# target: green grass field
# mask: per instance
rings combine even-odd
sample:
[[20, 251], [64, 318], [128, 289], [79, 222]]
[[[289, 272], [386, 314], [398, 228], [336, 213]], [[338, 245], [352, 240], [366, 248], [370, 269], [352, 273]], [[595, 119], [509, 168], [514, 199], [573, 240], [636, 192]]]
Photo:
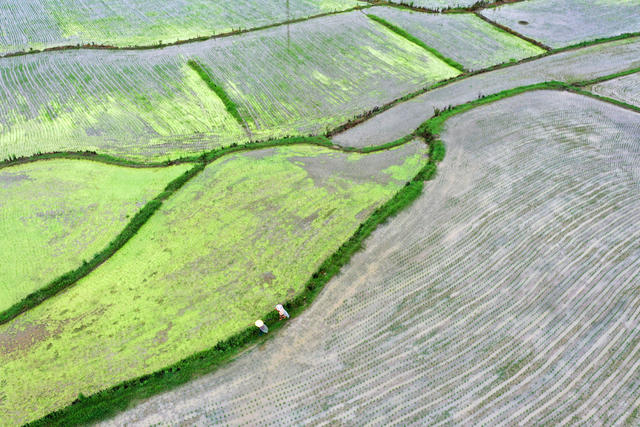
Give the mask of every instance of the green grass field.
[[124, 227], [132, 216], [148, 201], [153, 198], [173, 179], [190, 166], [184, 165], [162, 168], [126, 168], [79, 160], [49, 160], [0, 169], [0, 234], [4, 241], [0, 248], [0, 311], [5, 310], [16, 302], [45, 285], [58, 276], [80, 265], [106, 246]]
[[339, 247], [374, 210], [402, 187], [426, 162], [424, 143], [414, 142], [395, 149], [366, 155], [345, 153], [311, 146], [277, 148], [232, 155], [211, 164], [164, 204], [131, 240], [107, 262], [67, 291], [32, 309], [0, 328], [0, 424], [26, 422], [68, 404], [80, 393], [89, 394], [119, 382], [160, 368], [206, 348], [251, 324], [257, 316], [270, 310], [278, 302], [297, 293], [322, 261]]

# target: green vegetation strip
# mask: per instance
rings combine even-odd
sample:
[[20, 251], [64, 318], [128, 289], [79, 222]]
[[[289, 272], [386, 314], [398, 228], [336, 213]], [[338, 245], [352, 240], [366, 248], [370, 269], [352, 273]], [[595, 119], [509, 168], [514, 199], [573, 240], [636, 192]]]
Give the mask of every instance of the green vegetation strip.
[[429, 46], [422, 41], [401, 28], [389, 22], [384, 19], [373, 14], [365, 14], [371, 19], [377, 22], [411, 42], [423, 48], [444, 62], [464, 73], [466, 71], [462, 65], [450, 58], [446, 57], [435, 49]]
[[115, 239], [110, 242], [107, 247], [98, 253], [89, 261], [84, 263], [79, 267], [59, 277], [44, 287], [30, 294], [6, 310], [0, 313], [0, 324], [6, 323], [23, 312], [36, 306], [70, 286], [102, 264], [135, 235], [142, 226], [162, 204], [170, 196], [190, 179], [204, 169], [206, 163], [202, 162], [197, 164], [193, 167], [168, 184], [162, 193], [145, 205], [141, 210], [137, 212], [131, 220]]
[[572, 83], [572, 86], [582, 87], [595, 84], [625, 76], [637, 73], [640, 73], [640, 67], [635, 68], [609, 75], [589, 80], [577, 82]]
[[195, 158], [184, 158], [173, 160], [169, 160], [161, 162], [152, 162], [146, 163], [120, 158], [105, 154], [100, 154], [93, 151], [68, 151], [66, 152], [38, 153], [31, 156], [21, 157], [12, 156], [0, 162], [0, 169], [13, 166], [44, 160], [62, 159], [73, 160], [89, 160], [111, 165], [120, 166], [142, 168], [147, 168], [164, 167], [184, 163], [190, 163], [195, 161]]
[[578, 94], [591, 97], [597, 99], [601, 101], [610, 103], [629, 110], [640, 113], [640, 107], [612, 98], [596, 94], [574, 86], [570, 86], [566, 89]]
[[624, 33], [619, 35], [594, 39], [563, 47], [554, 49], [551, 49], [548, 53], [552, 54], [554, 53], [558, 53], [570, 50], [573, 50], [593, 45], [598, 44], [631, 38], [638, 37], [640, 36], [640, 32], [633, 32], [631, 33]]
[[[33, 426], [57, 426], [80, 425], [106, 419], [129, 407], [132, 403], [171, 389], [210, 372], [239, 353], [251, 344], [263, 343], [285, 324], [278, 321], [277, 312], [271, 311], [261, 317], [273, 332], [268, 336], [261, 336], [256, 327], [250, 326], [209, 349], [192, 355], [172, 365], [150, 374], [126, 381], [87, 397], [81, 395], [70, 405], [27, 425]], [[336, 252], [325, 260], [308, 281], [302, 293], [283, 304], [293, 318], [311, 304], [325, 284], [348, 263], [352, 255], [360, 249], [364, 241], [377, 227], [409, 205], [422, 193], [423, 182], [435, 178], [437, 165], [445, 156], [445, 144], [437, 138], [447, 118], [485, 104], [532, 90], [572, 90], [566, 83], [552, 81], [508, 90], [442, 111], [436, 111], [436, 115], [423, 123], [413, 134], [423, 137], [429, 145], [430, 158], [428, 163], [392, 198], [376, 210]], [[194, 174], [203, 169], [206, 164], [230, 152], [263, 148], [282, 144], [313, 143], [338, 149], [325, 138], [296, 138], [221, 149], [202, 156], [203, 161], [187, 173], [197, 170]], [[405, 137], [391, 143], [395, 146], [411, 138]]]
[[204, 82], [208, 85], [210, 89], [216, 93], [223, 103], [228, 112], [233, 116], [240, 125], [246, 128], [246, 123], [240, 115], [236, 105], [226, 92], [223, 87], [219, 85], [211, 78], [212, 72], [207, 67], [200, 64], [193, 60], [189, 60], [188, 65], [197, 72]]

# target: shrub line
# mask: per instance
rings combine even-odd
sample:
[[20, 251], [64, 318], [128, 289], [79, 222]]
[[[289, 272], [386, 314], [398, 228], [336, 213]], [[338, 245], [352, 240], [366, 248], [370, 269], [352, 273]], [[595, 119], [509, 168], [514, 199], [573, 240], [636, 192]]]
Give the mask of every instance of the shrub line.
[[140, 162], [123, 158], [120, 158], [106, 154], [100, 154], [94, 151], [63, 151], [43, 153], [38, 153], [28, 156], [19, 157], [12, 155], [0, 162], [0, 169], [17, 165], [31, 163], [43, 160], [62, 159], [95, 161], [101, 163], [118, 166], [136, 168], [153, 168], [164, 167], [186, 163], [193, 163], [194, 159], [189, 157], [185, 157], [172, 160], [168, 160], [160, 162]]
[[452, 59], [445, 56], [435, 49], [429, 46], [425, 43], [405, 30], [397, 26], [374, 14], [366, 14], [367, 17], [379, 23], [409, 41], [421, 47], [438, 58], [439, 59], [447, 64], [463, 73], [467, 71], [461, 64]]

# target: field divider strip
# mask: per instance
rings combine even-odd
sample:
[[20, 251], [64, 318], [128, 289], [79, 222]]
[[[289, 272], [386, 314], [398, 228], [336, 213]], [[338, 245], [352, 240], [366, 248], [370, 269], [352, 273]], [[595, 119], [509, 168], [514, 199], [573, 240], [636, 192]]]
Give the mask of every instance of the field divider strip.
[[481, 19], [496, 28], [513, 36], [517, 37], [537, 46], [543, 49], [548, 52], [552, 52], [554, 50], [550, 47], [532, 38], [526, 36], [508, 27], [490, 19], [478, 12], [473, 13]]
[[394, 2], [382, 0], [360, 0], [367, 3], [368, 3], [372, 6], [383, 6], [409, 10], [424, 13], [445, 14], [449, 13], [453, 14], [458, 13], [471, 13], [480, 10], [497, 7], [502, 5], [521, 2], [530, 0], [479, 0], [467, 7], [453, 6], [446, 6], [439, 9], [435, 9], [413, 5], [413, 2], [398, 1]]
[[640, 67], [635, 68], [619, 72], [614, 74], [588, 80], [576, 82], [571, 83], [572, 86], [577, 87], [582, 87], [592, 85], [611, 80], [617, 78], [622, 77], [633, 74], [640, 73]]
[[244, 130], [250, 140], [251, 140], [252, 136], [247, 122], [240, 114], [237, 106], [222, 86], [216, 83], [212, 76], [213, 76], [213, 72], [207, 67], [192, 59], [187, 62], [188, 63], [188, 64], [218, 97], [224, 105], [227, 111], [238, 123]]
[[624, 33], [613, 36], [607, 37], [598, 38], [577, 43], [563, 47], [555, 48], [551, 48], [550, 54], [565, 52], [566, 51], [578, 49], [589, 46], [613, 41], [626, 39], [640, 36], [640, 32], [633, 32], [629, 33]]
[[106, 154], [101, 154], [94, 151], [62, 151], [58, 152], [38, 153], [33, 155], [22, 157], [10, 156], [6, 159], [0, 162], [0, 169], [25, 164], [46, 160], [62, 159], [73, 160], [84, 160], [117, 166], [135, 168], [158, 168], [187, 163], [194, 163], [198, 159], [194, 157], [186, 157], [158, 162], [141, 162], [124, 158], [117, 157]]
[[323, 17], [365, 9], [372, 7], [372, 5], [358, 5], [351, 8], [347, 9], [322, 13], [305, 17], [297, 18], [261, 26], [235, 30], [222, 33], [203, 36], [166, 43], [160, 43], [145, 45], [117, 46], [92, 42], [80, 44], [55, 46], [41, 49], [31, 49], [27, 51], [19, 51], [7, 53], [0, 55], [0, 59], [21, 56], [30, 55], [49, 52], [71, 50], [80, 50], [84, 49], [89, 50], [145, 50], [162, 49], [167, 47], [206, 41], [211, 39], [224, 38], [242, 34], [264, 30], [286, 25], [298, 23]]
[[574, 93], [593, 98], [603, 102], [606, 102], [628, 110], [638, 113], [640, 113], [640, 107], [612, 98], [600, 95], [590, 91], [585, 90], [579, 87], [570, 85], [566, 89]]
[[459, 63], [452, 59], [445, 56], [434, 48], [430, 47], [425, 43], [405, 30], [399, 27], [376, 15], [368, 13], [364, 13], [368, 18], [380, 24], [414, 44], [424, 49], [445, 63], [463, 73], [468, 71]]
[[[81, 425], [106, 419], [128, 408], [132, 403], [175, 388], [202, 375], [208, 374], [232, 358], [247, 350], [250, 345], [262, 343], [271, 339], [276, 331], [285, 326], [287, 322], [280, 322], [277, 313], [273, 310], [261, 316], [271, 331], [269, 335], [261, 336], [256, 328], [252, 325], [207, 349], [192, 355], [160, 370], [121, 383], [88, 396], [81, 395], [71, 404], [26, 425], [31, 426], [60, 426]], [[369, 147], [369, 152], [399, 145], [416, 137], [423, 138], [429, 148], [429, 161], [405, 186], [369, 216], [349, 239], [344, 242], [337, 251], [326, 259], [306, 283], [301, 293], [283, 304], [293, 319], [313, 302], [325, 285], [349, 263], [352, 256], [361, 249], [366, 238], [379, 226], [408, 206], [421, 195], [425, 181], [431, 180], [436, 176], [438, 163], [444, 159], [446, 152], [445, 144], [438, 138], [444, 123], [453, 116], [483, 105], [523, 93], [536, 90], [571, 90], [570, 85], [557, 80], [509, 89], [443, 110], [436, 110], [435, 115], [424, 122], [412, 133], [395, 141], [375, 147]], [[201, 169], [209, 163], [232, 152], [265, 148], [272, 146], [310, 143], [348, 152], [360, 151], [356, 149], [346, 149], [335, 145], [325, 137], [299, 137], [286, 140], [266, 142], [226, 148], [202, 155]]]

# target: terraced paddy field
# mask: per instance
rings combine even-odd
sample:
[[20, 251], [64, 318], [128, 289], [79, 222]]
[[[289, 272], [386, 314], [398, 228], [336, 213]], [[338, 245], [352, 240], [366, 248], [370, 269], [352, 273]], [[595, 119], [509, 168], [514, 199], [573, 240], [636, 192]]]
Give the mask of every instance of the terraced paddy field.
[[624, 33], [631, 33], [640, 31], [640, 2], [633, 0], [538, 0], [534, 1], [525, 1], [482, 10], [481, 14], [489, 19], [554, 48], [562, 47], [600, 38], [614, 36]]
[[597, 94], [618, 100], [633, 105], [640, 107], [640, 72], [637, 73], [596, 84], [590, 87], [590, 90]]
[[252, 324], [257, 317], [300, 292], [307, 280], [323, 261], [348, 239], [372, 212], [405, 185], [426, 163], [426, 145], [417, 140], [395, 149], [366, 155], [345, 153], [313, 146], [276, 148], [231, 155], [212, 163], [171, 197], [125, 246], [106, 262], [72, 287], [0, 327], [0, 424], [18, 424], [33, 420], [70, 403], [81, 393], [87, 395], [125, 380], [152, 372], [205, 349]]
[[[322, 132], [354, 116], [417, 89], [456, 75], [459, 71], [442, 62], [430, 53], [365, 17], [358, 11], [241, 35], [228, 39], [216, 39], [158, 50], [138, 51], [93, 51], [89, 50], [53, 52], [4, 59], [0, 74], [0, 160], [12, 156], [26, 156], [41, 152], [72, 150], [91, 150], [123, 157], [145, 160], [161, 160], [196, 154], [213, 148], [248, 142], [247, 127], [253, 140]], [[211, 79], [225, 90], [241, 115], [240, 123], [227, 110], [220, 98], [186, 62], [195, 58], [212, 72]]]
[[462, 104], [482, 97], [518, 87], [550, 81], [559, 81], [569, 83], [581, 82], [629, 70], [640, 68], [640, 38], [636, 37], [592, 46], [551, 55], [537, 60], [467, 77], [429, 91], [410, 100], [399, 104], [347, 130], [332, 137], [333, 141], [344, 146], [364, 147], [370, 145], [376, 145], [399, 138], [413, 131], [426, 119], [432, 116], [435, 108], [442, 110], [448, 107]]
[[3, 237], [3, 243], [0, 247], [0, 312], [4, 311], [27, 295], [46, 285], [60, 275], [79, 266], [105, 247], [124, 227], [138, 210], [162, 191], [168, 183], [191, 166], [182, 165], [164, 168], [126, 168], [79, 160], [49, 160], [0, 169], [0, 233]]
[[543, 49], [508, 33], [484, 21], [474, 14], [436, 14], [416, 12], [409, 10], [387, 7], [375, 7], [369, 9], [364, 13], [376, 15], [403, 29], [447, 57], [452, 59], [461, 64], [468, 70], [475, 70], [487, 68], [493, 65], [519, 60], [544, 53]]
[[362, 3], [355, 0], [298, 0], [276, 1], [254, 0], [212, 1], [200, 0], [191, 1], [181, 0], [168, 2], [159, 0], [146, 1], [116, 0], [77, 1], [73, 0], [22, 0], [18, 2], [8, 2], [0, 7], [0, 20], [3, 24], [0, 34], [0, 54], [61, 46], [92, 44], [119, 46], [155, 45], [159, 43], [167, 43], [262, 26], [352, 8]]
[[512, 425], [519, 424], [637, 424], [640, 384], [640, 293], [638, 289], [640, 270], [639, 180], [640, 176], [640, 115], [609, 104], [565, 92], [536, 91], [486, 105], [449, 119], [441, 136], [449, 149], [436, 180], [428, 184], [422, 197], [374, 234], [341, 275], [328, 284], [312, 306], [272, 338], [211, 375], [145, 402], [105, 424], [296, 424], [399, 424], [403, 425], [468, 424]]
[[[214, 40], [194, 49], [181, 50], [212, 70], [213, 77], [227, 92], [237, 105], [241, 116], [247, 120], [253, 138], [258, 139], [297, 134], [321, 133], [342, 123], [356, 115], [418, 89], [459, 74], [458, 70], [448, 65], [427, 51], [371, 20], [359, 12], [352, 12], [258, 32], [248, 33], [229, 39]], [[258, 65], [255, 58], [261, 58]]]
[[147, 159], [166, 159], [247, 140], [244, 130], [227, 111], [223, 103], [188, 64], [186, 59], [175, 55], [159, 55], [154, 51], [119, 51], [115, 52], [77, 51], [51, 52], [21, 57], [3, 58], [0, 70], [0, 159], [16, 156], [28, 156], [39, 152], [92, 150], [123, 157]]

